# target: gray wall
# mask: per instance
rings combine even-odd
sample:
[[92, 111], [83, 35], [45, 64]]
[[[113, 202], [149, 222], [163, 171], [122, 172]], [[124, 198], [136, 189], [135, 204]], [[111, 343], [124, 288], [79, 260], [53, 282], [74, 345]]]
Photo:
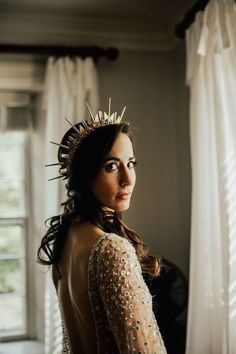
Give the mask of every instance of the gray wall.
[[[136, 138], [136, 151], [138, 163], [137, 170], [137, 183], [130, 209], [124, 216], [125, 221], [142, 236], [145, 242], [149, 246], [151, 254], [163, 256], [174, 262], [188, 275], [189, 261], [191, 181], [190, 168], [190, 159], [188, 115], [189, 103], [188, 90], [185, 84], [185, 48], [181, 46], [172, 52], [161, 53], [146, 51], [121, 51], [119, 59], [115, 62], [110, 62], [104, 59], [99, 61], [98, 66], [100, 81], [102, 107], [106, 109], [108, 102], [108, 96], [112, 97], [112, 109], [120, 112], [124, 105], [128, 107], [124, 117], [137, 127]], [[1, 80], [0, 89], [9, 89], [18, 91], [20, 88], [30, 92], [39, 90], [43, 83], [44, 63], [40, 63], [35, 72], [33, 62], [29, 59], [25, 61], [16, 57], [9, 59], [7, 73], [4, 65], [0, 65]], [[43, 339], [44, 335], [44, 325], [43, 318], [44, 312], [43, 293], [44, 275], [41, 269], [37, 266], [35, 289], [36, 298], [35, 315], [37, 319], [35, 331], [38, 338]], [[39, 165], [43, 163], [38, 146], [42, 146], [42, 138], [44, 127], [43, 112], [39, 109], [41, 100], [40, 94], [35, 102], [36, 108], [36, 127], [32, 141], [32, 149], [33, 155]], [[34, 258], [42, 232], [43, 222], [34, 210], [33, 224], [39, 232], [35, 236], [35, 243], [32, 255]], [[40, 188], [33, 189], [33, 197], [37, 199]], [[33, 168], [32, 175], [35, 181], [39, 178]]]
[[101, 61], [98, 66], [100, 78], [102, 107], [107, 107], [108, 97], [112, 97], [112, 109], [120, 112], [125, 104], [127, 108], [125, 118], [138, 128], [136, 135], [136, 148], [138, 164], [137, 171], [137, 184], [130, 209], [124, 216], [125, 221], [141, 235], [150, 249], [150, 254], [161, 255], [176, 263], [187, 275], [189, 263], [190, 213], [190, 170], [188, 120], [188, 107], [189, 103], [188, 90], [185, 84], [185, 53], [182, 45], [173, 51], [165, 53], [158, 53], [127, 51], [122, 51], [118, 60], [112, 63]]

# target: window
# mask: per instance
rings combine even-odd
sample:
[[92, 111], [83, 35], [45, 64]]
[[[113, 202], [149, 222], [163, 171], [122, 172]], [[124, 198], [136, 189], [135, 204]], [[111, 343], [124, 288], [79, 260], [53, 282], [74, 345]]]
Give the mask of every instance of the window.
[[[27, 129], [22, 129], [21, 119], [19, 117], [24, 117], [23, 122], [28, 115], [23, 114], [26, 108], [18, 107], [1, 107], [1, 118], [0, 122], [2, 127], [4, 121], [4, 131], [0, 131], [0, 315], [0, 339], [23, 337], [28, 336], [29, 320], [29, 308], [30, 288], [27, 275], [29, 265], [27, 264], [28, 240], [29, 201], [26, 197], [28, 193], [29, 182], [27, 177], [28, 173], [29, 163], [27, 156], [28, 134]], [[12, 125], [15, 119], [17, 124]]]

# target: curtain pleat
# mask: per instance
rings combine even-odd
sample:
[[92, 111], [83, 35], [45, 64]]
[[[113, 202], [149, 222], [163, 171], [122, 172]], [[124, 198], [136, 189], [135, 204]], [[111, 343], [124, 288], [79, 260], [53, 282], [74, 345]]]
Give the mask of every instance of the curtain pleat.
[[[88, 117], [87, 113], [85, 110], [85, 101], [89, 102], [92, 112], [96, 113], [99, 107], [99, 99], [98, 76], [97, 71], [92, 58], [87, 58], [83, 60], [80, 58], [65, 58], [49, 58], [46, 69], [45, 86], [43, 102], [46, 113], [45, 142], [44, 151], [45, 163], [52, 163], [56, 162], [57, 156], [57, 149], [55, 145], [49, 144], [49, 141], [60, 142], [63, 135], [70, 127], [64, 118], [65, 116], [72, 124]], [[55, 291], [53, 287], [50, 273], [46, 274], [45, 295], [45, 354], [56, 354], [61, 353], [61, 341], [62, 337], [61, 326], [61, 321], [59, 309]], [[45, 197], [43, 209], [45, 219], [60, 213], [60, 204], [66, 197], [64, 183], [59, 180], [48, 181], [47, 179], [58, 176], [58, 166], [46, 168], [44, 172], [45, 186], [44, 193]]]
[[186, 354], [236, 354], [236, 202], [236, 102], [235, 98], [236, 86], [236, 8], [233, 0], [211, 0], [203, 13], [199, 13], [194, 23], [188, 31], [186, 39], [187, 51], [187, 61], [186, 80], [190, 88], [190, 129], [192, 176], [192, 202], [190, 268], [190, 282]]

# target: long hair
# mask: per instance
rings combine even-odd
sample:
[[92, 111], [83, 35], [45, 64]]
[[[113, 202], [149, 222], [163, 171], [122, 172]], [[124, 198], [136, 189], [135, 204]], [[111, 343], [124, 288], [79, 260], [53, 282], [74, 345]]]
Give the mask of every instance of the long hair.
[[[121, 219], [121, 213], [111, 211], [107, 212], [103, 210], [99, 202], [91, 191], [91, 186], [103, 164], [104, 160], [110, 151], [116, 139], [120, 133], [125, 133], [132, 140], [128, 123], [123, 123], [119, 124], [113, 124], [97, 128], [82, 140], [74, 153], [70, 166], [70, 175], [66, 186], [68, 199], [61, 204], [64, 212], [60, 215], [54, 216], [46, 221], [48, 229], [45, 235], [42, 239], [41, 244], [38, 250], [38, 261], [44, 265], [55, 265], [58, 269], [58, 264], [63, 251], [63, 247], [71, 224], [78, 218], [81, 220], [87, 220], [96, 225], [105, 232], [111, 232], [127, 239], [132, 243], [136, 251], [137, 256], [143, 271], [155, 276], [159, 274], [161, 261], [157, 258], [148, 254], [148, 248], [143, 242], [140, 236], [126, 226]], [[72, 130], [70, 129], [63, 137], [61, 144], [65, 143]], [[59, 147], [58, 155], [59, 163], [61, 154]]]

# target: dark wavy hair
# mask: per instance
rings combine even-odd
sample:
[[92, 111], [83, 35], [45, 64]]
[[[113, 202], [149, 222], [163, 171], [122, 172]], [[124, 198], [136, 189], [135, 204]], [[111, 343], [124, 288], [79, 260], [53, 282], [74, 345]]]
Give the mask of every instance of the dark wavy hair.
[[[39, 263], [46, 265], [55, 265], [58, 269], [58, 264], [63, 251], [63, 248], [70, 226], [76, 219], [89, 221], [100, 228], [105, 232], [111, 232], [127, 239], [132, 243], [134, 247], [143, 272], [146, 272], [154, 276], [159, 275], [161, 260], [148, 254], [147, 246], [143, 242], [140, 236], [126, 226], [121, 219], [121, 213], [117, 212], [108, 212], [103, 210], [99, 202], [91, 191], [91, 185], [103, 164], [104, 160], [111, 149], [116, 139], [121, 132], [127, 134], [132, 142], [130, 131], [129, 123], [122, 123], [120, 124], [113, 124], [97, 128], [81, 141], [73, 156], [70, 167], [70, 176], [66, 185], [68, 199], [60, 205], [64, 208], [62, 215], [53, 216], [45, 222], [48, 229], [45, 235], [42, 239], [37, 255]], [[66, 144], [68, 137], [73, 131], [72, 127], [63, 137], [61, 144]], [[58, 149], [58, 158], [60, 163], [61, 148]]]

